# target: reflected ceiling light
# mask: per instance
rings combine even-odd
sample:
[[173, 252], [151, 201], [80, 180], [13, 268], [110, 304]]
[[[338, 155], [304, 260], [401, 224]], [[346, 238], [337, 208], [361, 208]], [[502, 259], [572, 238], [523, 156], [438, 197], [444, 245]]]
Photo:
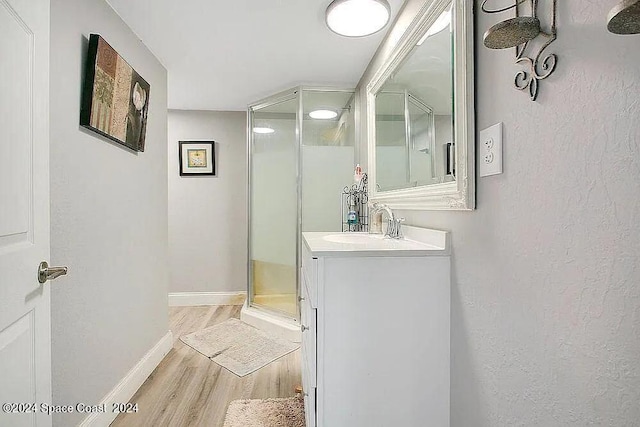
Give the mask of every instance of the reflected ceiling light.
[[253, 130], [254, 133], [261, 134], [270, 134], [275, 132], [274, 129], [267, 127], [254, 127]]
[[332, 119], [337, 117], [337, 112], [331, 110], [319, 109], [321, 110], [316, 110], [309, 113], [309, 116], [314, 119]]
[[390, 18], [390, 7], [387, 0], [333, 0], [326, 9], [326, 24], [332, 31], [340, 35], [351, 37], [356, 37], [367, 36], [376, 33], [386, 26]]
[[451, 20], [451, 11], [450, 9], [443, 12], [440, 16], [429, 29], [422, 38], [418, 41], [417, 45], [419, 46], [429, 37], [438, 33], [442, 31], [446, 28], [450, 26]]

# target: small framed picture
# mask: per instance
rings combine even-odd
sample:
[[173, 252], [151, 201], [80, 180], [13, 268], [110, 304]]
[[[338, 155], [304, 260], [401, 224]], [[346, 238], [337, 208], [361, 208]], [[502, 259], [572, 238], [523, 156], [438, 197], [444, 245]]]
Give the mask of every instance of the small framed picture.
[[215, 165], [215, 141], [179, 141], [179, 148], [180, 176], [191, 176], [214, 175], [216, 170]]

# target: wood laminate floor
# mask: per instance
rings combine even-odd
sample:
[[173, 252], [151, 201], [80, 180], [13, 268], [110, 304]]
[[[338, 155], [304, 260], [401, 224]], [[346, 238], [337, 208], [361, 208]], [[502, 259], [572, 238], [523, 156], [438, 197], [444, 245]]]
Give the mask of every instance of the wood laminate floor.
[[200, 306], [196, 307], [170, 307], [170, 328], [173, 333], [174, 343], [173, 348], [135, 394], [129, 402], [138, 404], [139, 412], [130, 414], [120, 414], [110, 426], [169, 426], [174, 427], [189, 426], [222, 427], [228, 404], [235, 399], [251, 399], [295, 396], [294, 387], [301, 384], [300, 349], [277, 360], [253, 373], [241, 378], [223, 368], [180, 341], [180, 336], [220, 323], [231, 317], [239, 318], [241, 306]]

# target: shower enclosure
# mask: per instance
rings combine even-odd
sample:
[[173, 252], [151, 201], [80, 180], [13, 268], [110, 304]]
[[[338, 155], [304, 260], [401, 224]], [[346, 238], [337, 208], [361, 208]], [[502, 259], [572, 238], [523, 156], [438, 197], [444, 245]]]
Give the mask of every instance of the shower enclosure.
[[383, 90], [376, 95], [376, 151], [381, 154], [376, 157], [376, 168], [377, 180], [380, 190], [385, 191], [442, 183], [454, 180], [449, 151], [451, 147], [453, 130], [451, 114], [436, 114], [432, 108], [415, 95], [407, 91]]
[[300, 283], [301, 231], [340, 231], [342, 222], [340, 205], [342, 189], [353, 182], [355, 151], [355, 111], [353, 90], [299, 87], [278, 94], [251, 105], [248, 110], [249, 232], [248, 298], [242, 314], [256, 314], [267, 320], [286, 321], [295, 327], [300, 317], [298, 300]]

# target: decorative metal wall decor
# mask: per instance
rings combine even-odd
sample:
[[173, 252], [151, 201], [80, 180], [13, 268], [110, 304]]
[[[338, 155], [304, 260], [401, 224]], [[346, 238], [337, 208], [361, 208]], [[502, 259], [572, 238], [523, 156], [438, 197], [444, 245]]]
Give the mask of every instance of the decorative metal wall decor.
[[[542, 31], [540, 19], [538, 17], [538, 0], [514, 0], [514, 4], [499, 9], [487, 9], [488, 0], [483, 0], [481, 7], [483, 12], [490, 14], [502, 13], [511, 10], [515, 10], [515, 17], [501, 22], [491, 27], [484, 35], [484, 45], [491, 49], [500, 49], [515, 48], [516, 57], [515, 63], [524, 65], [528, 68], [517, 72], [514, 79], [514, 86], [519, 90], [528, 90], [531, 100], [536, 101], [539, 88], [539, 81], [547, 78], [554, 72], [557, 64], [557, 55], [545, 53], [549, 45], [555, 41], [557, 37], [556, 17], [557, 13], [557, 0], [552, 0], [552, 14], [550, 32]], [[546, 40], [537, 50], [529, 49], [530, 42], [538, 36], [543, 36]], [[530, 5], [531, 16], [521, 15], [521, 8], [526, 3]]]
[[612, 34], [625, 35], [640, 34], [640, 0], [623, 0], [611, 10], [608, 16], [608, 21], [607, 28]]
[[360, 181], [344, 187], [341, 195], [342, 201], [341, 205], [342, 209], [341, 215], [342, 219], [342, 232], [365, 232], [369, 231], [368, 209], [368, 176], [364, 172]]

